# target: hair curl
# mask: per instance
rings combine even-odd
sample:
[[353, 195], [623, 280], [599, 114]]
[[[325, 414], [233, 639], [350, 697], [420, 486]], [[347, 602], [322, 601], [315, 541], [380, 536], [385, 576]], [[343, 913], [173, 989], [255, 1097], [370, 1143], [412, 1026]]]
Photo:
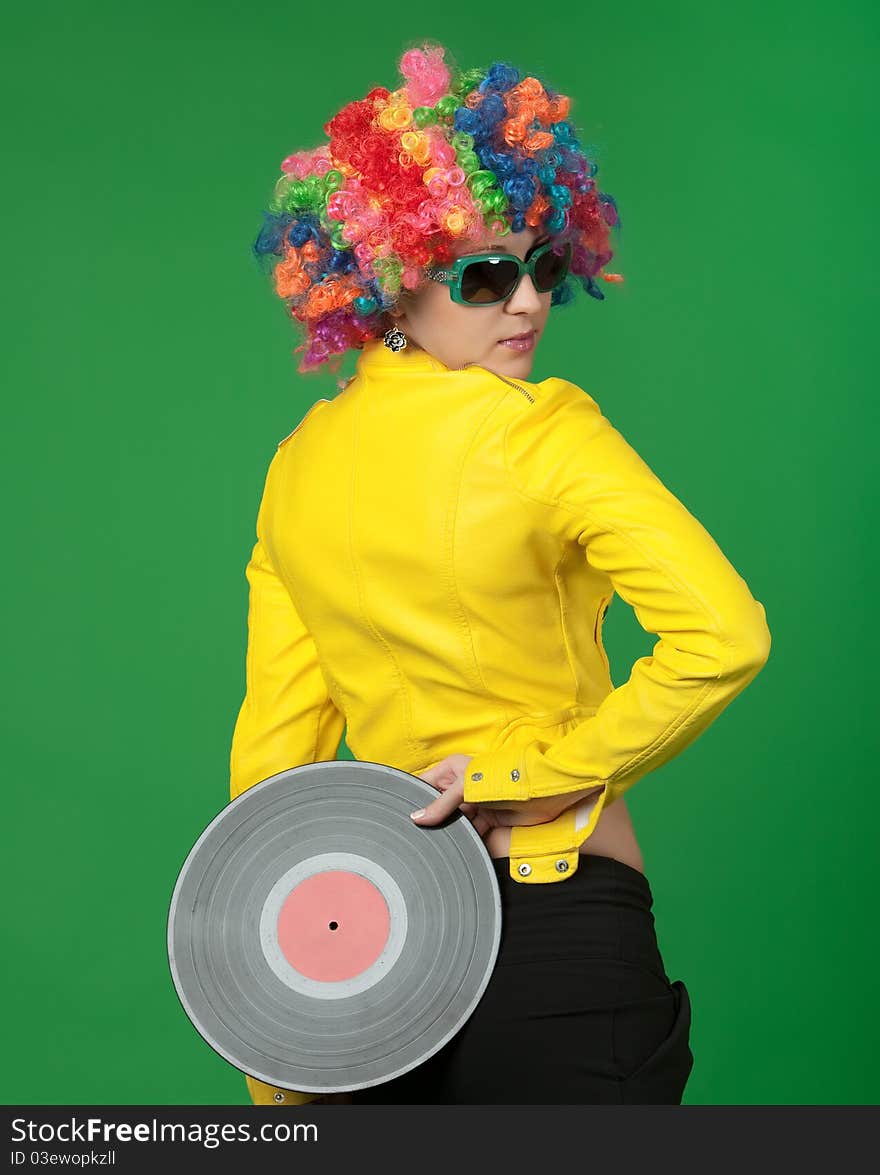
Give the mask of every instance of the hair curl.
[[446, 48], [433, 42], [404, 51], [398, 66], [405, 83], [393, 92], [380, 86], [345, 106], [322, 127], [330, 141], [286, 157], [252, 251], [263, 267], [271, 267], [275, 291], [285, 302], [292, 318], [305, 325], [305, 340], [293, 353], [305, 352], [298, 371], [337, 370], [344, 353], [382, 335], [394, 321], [387, 314], [405, 290], [415, 291], [426, 282], [425, 267], [450, 263], [456, 241], [479, 238], [486, 229], [502, 235], [535, 226], [573, 244], [570, 274], [552, 293], [551, 307], [572, 302], [576, 282], [595, 299], [605, 298], [596, 280], [623, 281], [622, 275], [600, 272], [612, 257], [610, 230], [621, 225], [614, 198], [596, 189], [597, 165], [584, 154], [569, 118], [570, 98], [499, 60], [485, 69], [459, 70], [445, 63]]

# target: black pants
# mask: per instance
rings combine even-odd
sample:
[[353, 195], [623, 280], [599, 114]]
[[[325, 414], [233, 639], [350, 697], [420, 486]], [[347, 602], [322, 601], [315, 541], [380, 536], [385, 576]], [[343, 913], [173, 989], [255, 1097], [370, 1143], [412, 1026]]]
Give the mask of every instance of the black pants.
[[582, 854], [576, 874], [561, 883], [522, 885], [509, 876], [509, 858], [494, 859], [501, 895], [503, 922], [499, 954], [490, 981], [476, 1009], [455, 1036], [421, 1065], [385, 1083], [352, 1093], [353, 1104], [679, 1104], [694, 1062], [689, 1045], [691, 1014], [689, 995], [682, 980], [669, 983], [655, 936], [652, 889], [641, 872], [610, 857]]

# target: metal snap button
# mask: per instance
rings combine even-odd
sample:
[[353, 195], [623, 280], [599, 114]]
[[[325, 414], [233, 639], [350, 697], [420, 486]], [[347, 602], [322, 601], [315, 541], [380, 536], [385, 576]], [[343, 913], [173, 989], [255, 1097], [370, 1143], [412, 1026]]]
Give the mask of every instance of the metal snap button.
[[520, 773], [518, 769], [513, 769], [510, 774], [511, 780], [516, 781], [520, 778]]
[[526, 862], [522, 862], [518, 867], [518, 871], [521, 876], [528, 876], [531, 872], [531, 865]]
[[281, 1092], [276, 1092], [274, 1095], [274, 1101], [279, 1102], [283, 1102], [285, 1099], [285, 1095]]
[[564, 859], [560, 859], [555, 862], [557, 872], [558, 871], [561, 873], [568, 871], [569, 867], [568, 861]]
[[472, 781], [479, 781], [483, 779], [483, 772], [474, 772], [471, 776]]

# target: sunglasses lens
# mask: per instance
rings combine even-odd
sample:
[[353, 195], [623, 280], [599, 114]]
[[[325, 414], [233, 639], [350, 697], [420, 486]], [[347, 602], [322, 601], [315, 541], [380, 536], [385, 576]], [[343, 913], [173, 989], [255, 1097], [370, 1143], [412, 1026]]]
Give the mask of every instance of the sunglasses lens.
[[550, 248], [537, 259], [535, 267], [535, 285], [537, 290], [541, 292], [547, 292], [558, 286], [568, 273], [571, 255], [571, 244], [567, 242], [560, 254]]
[[471, 304], [491, 303], [507, 298], [515, 286], [518, 270], [514, 262], [503, 259], [495, 259], [473, 262], [464, 267], [461, 278], [461, 290], [463, 299]]

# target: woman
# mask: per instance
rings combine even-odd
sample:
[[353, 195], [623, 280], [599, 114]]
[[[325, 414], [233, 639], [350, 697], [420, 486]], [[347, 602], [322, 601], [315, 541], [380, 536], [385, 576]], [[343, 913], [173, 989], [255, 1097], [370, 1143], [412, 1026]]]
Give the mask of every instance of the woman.
[[[255, 251], [272, 262], [276, 290], [306, 329], [304, 372], [358, 349], [357, 373], [334, 400], [319, 400], [278, 448], [268, 470], [251, 561], [247, 693], [236, 723], [231, 754], [231, 796], [288, 767], [334, 758], [343, 732], [355, 758], [390, 764], [421, 777], [440, 793], [413, 821], [429, 831], [458, 809], [471, 819], [494, 863], [502, 895], [503, 936], [490, 983], [470, 1019], [444, 1047], [413, 1070], [381, 1085], [323, 1098], [246, 1079], [254, 1102], [282, 1105], [338, 1100], [369, 1104], [680, 1102], [692, 1066], [689, 992], [666, 975], [654, 931], [651, 890], [624, 797], [628, 787], [687, 747], [760, 671], [771, 646], [764, 609], [703, 527], [664, 486], [579, 386], [561, 378], [528, 379], [552, 307], [572, 302], [575, 284], [602, 300], [596, 279], [612, 256], [607, 237], [618, 216], [566, 119], [570, 100], [504, 63], [467, 73], [449, 68], [443, 47], [428, 45], [403, 54], [399, 90], [376, 88], [328, 122], [329, 145], [288, 157]], [[601, 639], [602, 619], [615, 591], [632, 606], [643, 627], [661, 638], [615, 690]]]

